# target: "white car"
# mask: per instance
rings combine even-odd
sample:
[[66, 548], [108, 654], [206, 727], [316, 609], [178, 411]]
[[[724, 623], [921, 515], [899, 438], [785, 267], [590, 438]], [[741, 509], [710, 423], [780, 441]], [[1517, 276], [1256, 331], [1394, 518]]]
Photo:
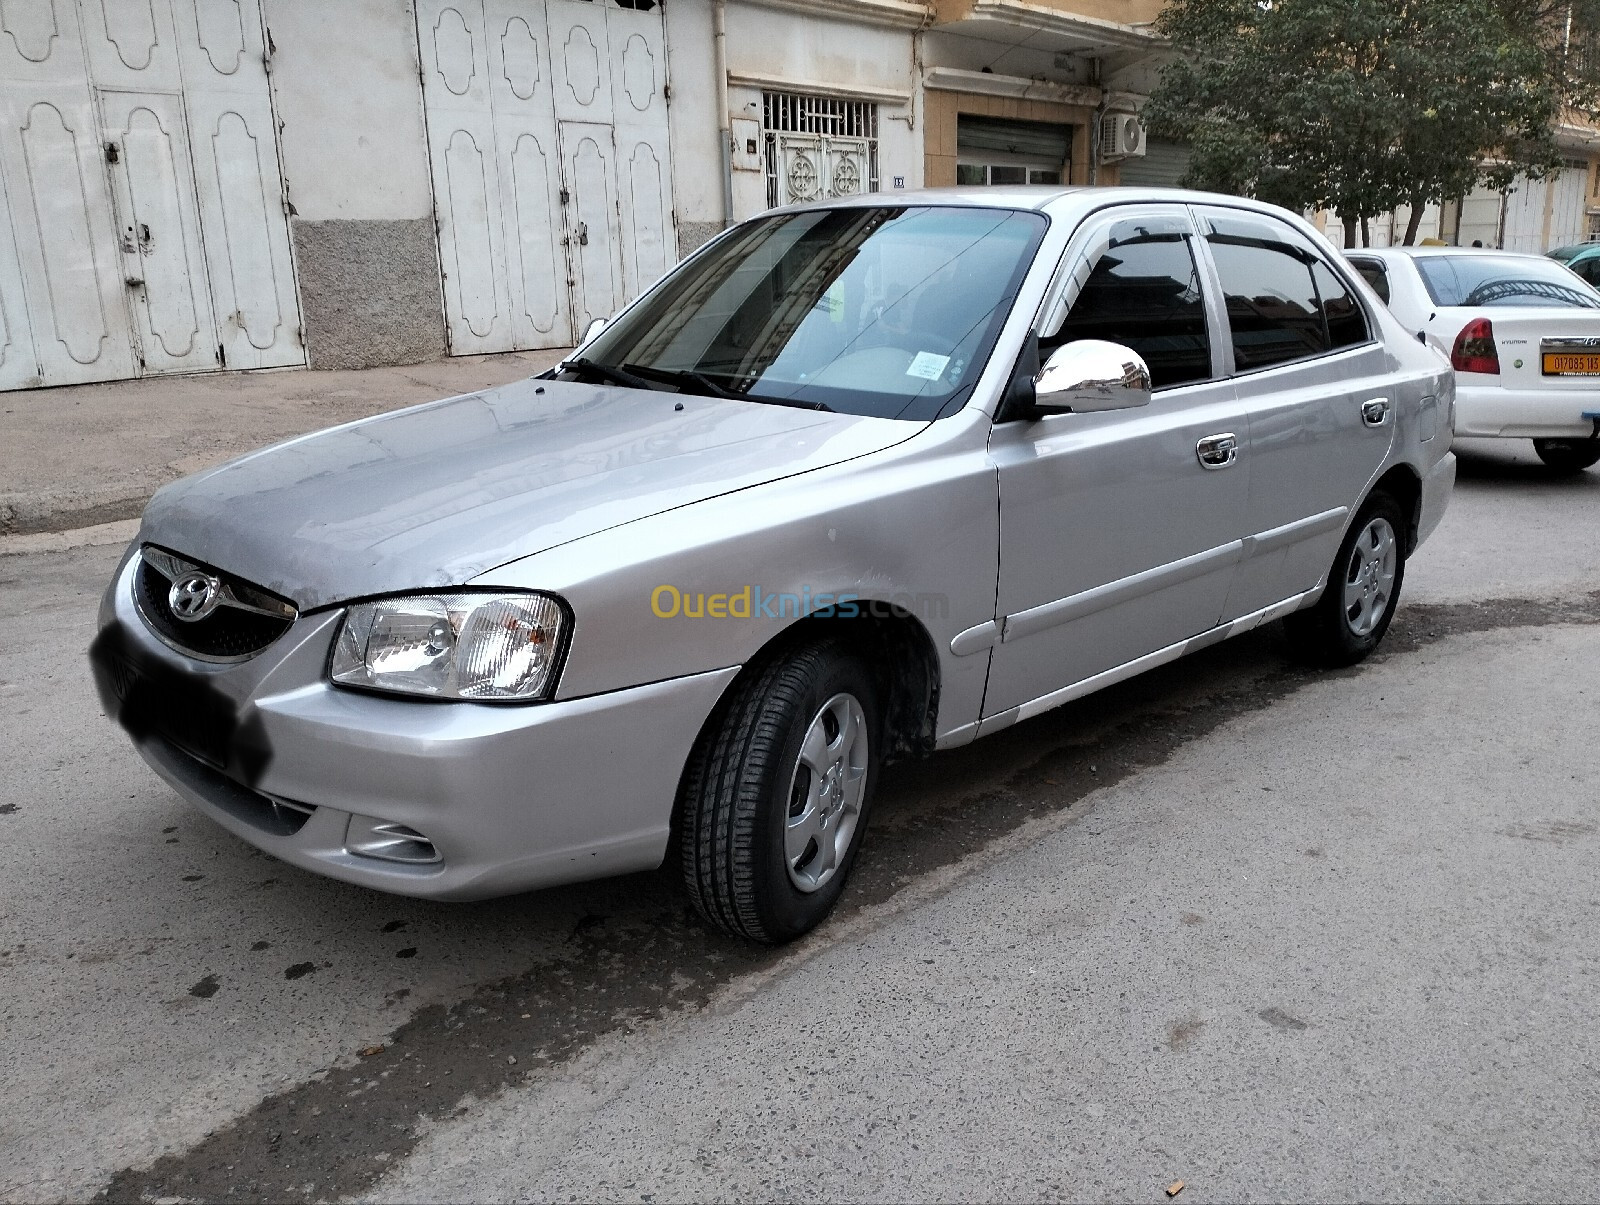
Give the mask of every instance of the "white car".
[[1546, 257], [1489, 250], [1446, 247], [1399, 247], [1348, 253], [1347, 258], [1409, 330], [1449, 358], [1458, 375], [1454, 429], [1456, 436], [1530, 438], [1539, 457], [1557, 472], [1579, 472], [1600, 461], [1600, 292], [1566, 267]]

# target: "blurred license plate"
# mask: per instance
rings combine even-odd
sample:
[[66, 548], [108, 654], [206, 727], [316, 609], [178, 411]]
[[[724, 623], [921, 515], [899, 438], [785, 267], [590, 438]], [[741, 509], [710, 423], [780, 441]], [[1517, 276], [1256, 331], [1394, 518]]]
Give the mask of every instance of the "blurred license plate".
[[1545, 352], [1543, 356], [1543, 375], [1567, 375], [1600, 376], [1600, 353], [1557, 353]]

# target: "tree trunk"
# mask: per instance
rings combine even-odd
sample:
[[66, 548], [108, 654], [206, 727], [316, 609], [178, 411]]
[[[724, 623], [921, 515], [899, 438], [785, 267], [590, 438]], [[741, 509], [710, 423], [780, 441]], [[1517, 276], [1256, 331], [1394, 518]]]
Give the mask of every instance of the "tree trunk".
[[1361, 236], [1361, 243], [1363, 248], [1371, 248], [1371, 239], [1370, 220], [1367, 216], [1363, 216], [1360, 220]]
[[1343, 245], [1347, 248], [1353, 248], [1356, 244], [1356, 219], [1351, 216], [1343, 216]]
[[1418, 197], [1413, 199], [1407, 229], [1402, 243], [1407, 246], [1414, 245], [1425, 205], [1425, 198]]

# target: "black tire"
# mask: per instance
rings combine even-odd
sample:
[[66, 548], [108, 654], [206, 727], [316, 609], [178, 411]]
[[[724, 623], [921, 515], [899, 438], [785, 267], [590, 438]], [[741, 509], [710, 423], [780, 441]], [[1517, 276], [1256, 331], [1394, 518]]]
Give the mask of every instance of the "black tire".
[[[682, 867], [690, 900], [709, 923], [732, 934], [767, 944], [785, 943], [812, 929], [828, 915], [842, 892], [864, 833], [881, 757], [882, 718], [872, 674], [843, 641], [830, 638], [775, 658], [748, 675], [702, 731], [685, 773], [680, 801]], [[804, 810], [794, 816], [798, 841], [801, 817], [821, 817], [808, 849], [826, 832], [828, 809], [808, 793], [828, 781], [800, 765], [802, 743], [814, 725], [826, 737], [825, 703], [834, 708], [827, 715], [846, 715], [849, 736], [834, 722], [840, 743], [849, 740], [865, 770], [832, 778], [840, 800], [833, 814], [834, 836], [844, 847], [823, 879], [821, 850], [793, 873], [786, 849], [792, 813], [791, 791], [805, 790]], [[855, 723], [865, 726], [865, 756], [854, 742]], [[843, 695], [859, 704], [859, 722], [846, 705], [835, 702]], [[809, 874], [822, 879], [803, 889], [796, 884]], [[854, 805], [845, 802], [842, 784], [847, 778]], [[855, 808], [850, 832], [843, 831], [850, 806]]]
[[1541, 460], [1550, 468], [1560, 474], [1573, 474], [1584, 470], [1600, 462], [1600, 439], [1588, 438], [1562, 439], [1533, 439], [1534, 450]]
[[[1285, 618], [1284, 625], [1292, 653], [1303, 662], [1328, 667], [1351, 666], [1366, 658], [1380, 643], [1391, 622], [1403, 585], [1408, 525], [1398, 502], [1386, 493], [1376, 492], [1367, 499], [1345, 536], [1330, 569], [1324, 592], [1315, 605]], [[1371, 537], [1375, 524], [1385, 524], [1393, 544], [1393, 578], [1386, 592], [1363, 590], [1375, 556]], [[1365, 598], [1353, 610], [1347, 603], [1346, 586]]]

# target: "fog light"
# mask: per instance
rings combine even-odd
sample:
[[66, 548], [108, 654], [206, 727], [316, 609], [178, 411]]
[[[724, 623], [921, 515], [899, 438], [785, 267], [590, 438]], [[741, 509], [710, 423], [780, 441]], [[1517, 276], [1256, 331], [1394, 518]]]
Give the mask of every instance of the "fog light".
[[347, 830], [346, 851], [354, 855], [408, 864], [428, 864], [442, 862], [442, 856], [430, 840], [409, 826], [364, 815], [351, 815]]

